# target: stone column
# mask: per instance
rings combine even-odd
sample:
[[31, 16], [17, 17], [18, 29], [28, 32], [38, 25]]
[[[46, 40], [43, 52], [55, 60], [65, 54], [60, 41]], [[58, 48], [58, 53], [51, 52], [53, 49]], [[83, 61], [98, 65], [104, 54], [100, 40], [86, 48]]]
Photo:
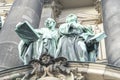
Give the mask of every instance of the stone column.
[[120, 0], [101, 0], [102, 2], [103, 19], [104, 28], [105, 32], [107, 35], [107, 37], [105, 41], [106, 45], [106, 50], [108, 62], [109, 64], [120, 67]]
[[42, 9], [44, 2], [44, 0], [15, 0], [9, 13], [7, 19], [6, 19], [4, 24], [0, 32], [0, 70], [1, 68], [3, 69], [17, 66], [21, 65], [21, 61], [19, 60], [18, 53], [18, 49], [17, 49], [19, 41], [20, 41], [19, 37], [17, 35], [14, 30], [15, 30], [15, 27], [18, 22], [27, 21], [35, 28], [38, 28], [39, 27], [39, 23], [41, 15]]
[[44, 24], [45, 20], [48, 18], [52, 18], [56, 20], [56, 16], [57, 18], [58, 16], [61, 12], [62, 6], [58, 1], [54, 0], [48, 0], [50, 1], [45, 1], [45, 4], [44, 4], [41, 16], [40, 25], [39, 23], [39, 28], [45, 27]]
[[39, 24], [39, 28], [45, 27], [44, 24], [45, 20], [48, 18], [54, 18], [53, 11], [51, 4], [45, 4], [42, 11], [40, 23]]

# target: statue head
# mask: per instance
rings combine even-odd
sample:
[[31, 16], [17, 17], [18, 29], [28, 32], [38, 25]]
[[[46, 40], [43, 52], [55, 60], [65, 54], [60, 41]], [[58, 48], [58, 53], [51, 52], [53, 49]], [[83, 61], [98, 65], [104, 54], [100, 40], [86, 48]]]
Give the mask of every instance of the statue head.
[[44, 25], [48, 28], [53, 30], [54, 29], [55, 29], [56, 24], [55, 20], [51, 18], [47, 18], [45, 21]]
[[77, 16], [74, 14], [69, 14], [66, 18], [66, 22], [69, 23], [77, 23]]

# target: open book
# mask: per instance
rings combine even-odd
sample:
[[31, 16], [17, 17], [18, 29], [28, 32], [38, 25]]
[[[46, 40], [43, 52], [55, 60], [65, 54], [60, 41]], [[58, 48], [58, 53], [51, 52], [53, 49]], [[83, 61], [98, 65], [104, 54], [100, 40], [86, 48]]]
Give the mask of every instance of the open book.
[[26, 21], [25, 22], [21, 22], [16, 25], [16, 29], [15, 30], [19, 37], [26, 43], [32, 42], [38, 40], [39, 39], [39, 35], [35, 32], [32, 26]]
[[98, 42], [107, 37], [105, 33], [103, 32], [96, 34], [95, 36], [87, 40], [90, 41], [97, 41]]

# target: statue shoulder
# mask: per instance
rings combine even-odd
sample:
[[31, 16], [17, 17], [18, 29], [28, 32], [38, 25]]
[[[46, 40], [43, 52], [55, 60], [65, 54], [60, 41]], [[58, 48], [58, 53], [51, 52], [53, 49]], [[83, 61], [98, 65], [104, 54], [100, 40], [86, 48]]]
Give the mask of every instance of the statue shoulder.
[[59, 28], [59, 32], [63, 34], [69, 33], [68, 32], [68, 30], [69, 28], [67, 23], [63, 23], [65, 24], [61, 24]]
[[48, 29], [46, 28], [42, 28], [40, 29], [35, 29], [35, 33], [36, 31], [37, 33], [42, 35], [43, 34], [47, 31], [48, 33]]

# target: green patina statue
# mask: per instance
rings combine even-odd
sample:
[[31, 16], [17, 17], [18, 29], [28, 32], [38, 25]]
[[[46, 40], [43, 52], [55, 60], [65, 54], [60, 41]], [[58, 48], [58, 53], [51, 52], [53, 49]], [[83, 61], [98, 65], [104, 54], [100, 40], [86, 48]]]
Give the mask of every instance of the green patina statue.
[[77, 20], [77, 16], [73, 14], [69, 14], [71, 15], [68, 15], [66, 19], [66, 23], [65, 23], [61, 25], [60, 24], [59, 31], [61, 35], [60, 39], [59, 40], [57, 50], [56, 52], [57, 56], [55, 57], [65, 57], [70, 61], [80, 61], [84, 62], [86, 61], [95, 62], [97, 57], [98, 51], [98, 45], [100, 40], [106, 37], [107, 36], [103, 33], [102, 33], [95, 35], [93, 31], [91, 26], [84, 26], [78, 23]]
[[55, 28], [56, 24], [55, 20], [51, 19], [53, 18], [48, 18], [45, 22], [45, 26], [46, 28], [37, 29], [33, 29], [31, 25], [27, 22], [26, 21], [22, 23], [18, 23], [16, 26], [16, 30], [15, 30], [16, 32], [22, 40], [21, 41], [19, 44], [18, 48], [19, 52], [20, 59], [25, 63], [23, 64], [29, 64], [27, 63], [33, 59], [39, 59], [39, 58], [41, 54], [46, 52], [52, 56], [54, 57], [55, 55], [57, 42], [58, 36], [58, 32]]
[[61, 35], [61, 37], [60, 37], [56, 53], [58, 55], [55, 57], [65, 57], [69, 60], [67, 61], [88, 61], [88, 54], [86, 48], [86, 46], [84, 40], [84, 36], [81, 35], [84, 33], [83, 29], [84, 31], [84, 27], [77, 22], [77, 16], [73, 14], [69, 14], [71, 15], [68, 15], [66, 19], [66, 23], [65, 23], [61, 25], [60, 24], [59, 31]]
[[73, 14], [71, 14], [67, 16], [66, 21], [65, 23], [60, 25], [59, 30], [58, 30], [55, 28], [56, 24], [55, 20], [51, 19], [53, 18], [48, 18], [45, 22], [45, 24], [46, 28], [37, 29], [33, 29], [33, 27], [27, 22], [20, 23], [16, 25], [16, 32], [22, 40], [21, 41], [18, 46], [20, 59], [25, 63], [23, 64], [27, 64], [33, 59], [39, 59], [39, 57], [43, 54], [41, 53], [46, 53], [54, 57], [55, 58], [60, 57], [64, 57], [69, 61], [77, 61], [86, 62], [90, 61], [91, 62], [95, 62], [98, 54], [98, 50], [99, 42], [100, 40], [106, 37], [107, 36], [103, 33], [100, 33], [95, 35], [93, 31], [91, 26], [84, 26], [78, 23], [77, 20], [77, 16]]

